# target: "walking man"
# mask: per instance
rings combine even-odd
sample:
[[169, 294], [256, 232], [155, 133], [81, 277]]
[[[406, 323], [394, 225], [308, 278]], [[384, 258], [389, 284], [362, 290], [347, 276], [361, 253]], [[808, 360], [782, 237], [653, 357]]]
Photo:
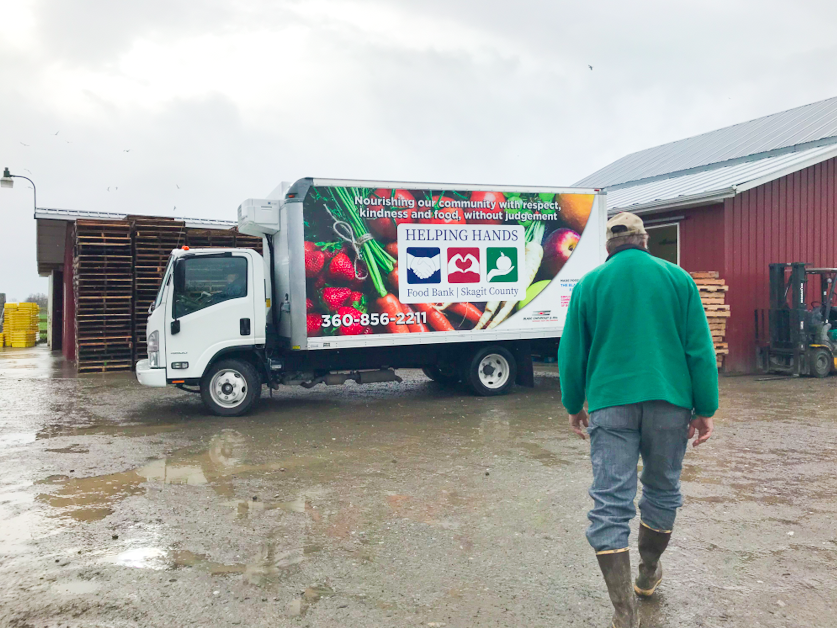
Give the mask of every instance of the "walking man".
[[[688, 441], [697, 432], [693, 447], [707, 441], [713, 432], [713, 416], [718, 406], [718, 378], [714, 348], [697, 287], [689, 275], [677, 266], [647, 253], [647, 235], [642, 220], [632, 213], [620, 213], [607, 222], [607, 262], [584, 276], [573, 291], [559, 350], [559, 370], [563, 404], [569, 413], [571, 428], [582, 438], [590, 437], [593, 483], [589, 493], [594, 502], [586, 537], [595, 551], [614, 609], [612, 628], [634, 628], [640, 625], [635, 596], [651, 596], [662, 579], [661, 553], [666, 549], [674, 524], [677, 508], [681, 506], [680, 475]], [[636, 516], [637, 465], [640, 455], [643, 461], [639, 537], [639, 574], [632, 586], [629, 548], [630, 521]], [[590, 415], [583, 409], [586, 398]]]

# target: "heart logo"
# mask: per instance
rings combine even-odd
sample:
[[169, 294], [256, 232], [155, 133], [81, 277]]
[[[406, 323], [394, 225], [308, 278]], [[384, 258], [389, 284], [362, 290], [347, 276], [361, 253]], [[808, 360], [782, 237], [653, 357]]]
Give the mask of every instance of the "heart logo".
[[460, 258], [456, 260], [456, 265], [462, 272], [469, 270], [471, 267], [472, 263], [470, 259], [467, 260]]

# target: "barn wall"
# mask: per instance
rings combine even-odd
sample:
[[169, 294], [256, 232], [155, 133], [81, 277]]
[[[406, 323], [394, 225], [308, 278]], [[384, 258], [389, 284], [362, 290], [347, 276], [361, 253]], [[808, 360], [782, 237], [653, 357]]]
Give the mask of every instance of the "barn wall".
[[654, 223], [670, 218], [679, 225], [680, 266], [689, 272], [700, 271], [723, 271], [725, 249], [724, 244], [724, 207], [721, 203], [714, 205], [687, 209], [653, 215]]
[[724, 232], [726, 251], [722, 275], [730, 286], [726, 301], [732, 306], [727, 335], [730, 350], [725, 369], [736, 372], [755, 371], [754, 310], [768, 307], [769, 292], [768, 265], [772, 263], [805, 262], [818, 266], [837, 267], [837, 157], [749, 190], [725, 201]]

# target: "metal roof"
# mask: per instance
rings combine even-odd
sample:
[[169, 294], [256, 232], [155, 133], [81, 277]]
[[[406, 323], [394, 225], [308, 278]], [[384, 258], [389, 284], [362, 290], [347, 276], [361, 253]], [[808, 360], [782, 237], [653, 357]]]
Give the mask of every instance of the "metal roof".
[[[37, 265], [39, 275], [48, 276], [50, 271], [63, 268], [67, 225], [79, 219], [108, 220], [124, 220], [128, 214], [121, 213], [45, 208], [37, 208], [35, 212], [36, 226]], [[237, 222], [210, 219], [180, 218], [187, 228], [230, 229], [236, 226]]]
[[631, 185], [653, 178], [665, 178], [694, 169], [707, 168], [716, 165], [737, 163], [804, 150], [818, 146], [837, 143], [837, 97], [792, 109], [627, 155], [577, 182], [577, 187], [606, 187], [612, 190], [614, 186], [625, 184]]
[[625, 210], [637, 213], [647, 213], [672, 208], [702, 205], [717, 202], [804, 168], [837, 156], [837, 143], [800, 151], [712, 169], [620, 188], [610, 191], [606, 195], [609, 214]]
[[[124, 213], [58, 209], [46, 208], [36, 208], [35, 219], [46, 219], [70, 221], [81, 219], [123, 220], [129, 215]], [[236, 221], [197, 218], [179, 217], [174, 220], [185, 222], [185, 226], [189, 228], [211, 228], [230, 229], [238, 225]], [[156, 218], [156, 216], [148, 214], [147, 218]]]

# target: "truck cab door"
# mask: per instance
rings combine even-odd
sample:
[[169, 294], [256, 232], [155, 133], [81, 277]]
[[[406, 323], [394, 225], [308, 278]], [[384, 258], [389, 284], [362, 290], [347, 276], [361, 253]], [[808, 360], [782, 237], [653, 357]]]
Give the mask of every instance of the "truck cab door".
[[260, 291], [254, 280], [254, 261], [248, 251], [184, 255], [177, 260], [174, 268], [172, 298], [166, 305], [165, 343], [167, 378], [176, 380], [201, 377], [209, 362], [217, 353], [231, 348], [253, 346], [256, 341], [255, 297]]

